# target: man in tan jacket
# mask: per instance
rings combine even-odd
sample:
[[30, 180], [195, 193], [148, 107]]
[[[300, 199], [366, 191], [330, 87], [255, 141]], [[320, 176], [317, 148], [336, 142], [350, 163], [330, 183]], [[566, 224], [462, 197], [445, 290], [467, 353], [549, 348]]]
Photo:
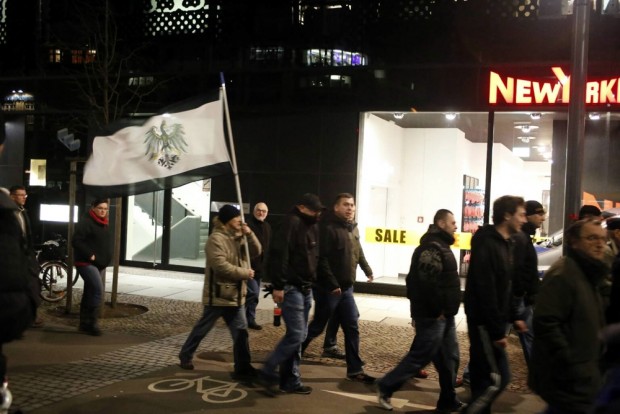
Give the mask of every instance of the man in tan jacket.
[[181, 368], [189, 370], [194, 369], [192, 358], [199, 344], [213, 327], [219, 317], [224, 318], [233, 339], [234, 367], [233, 378], [239, 380], [249, 380], [256, 376], [256, 372], [251, 363], [244, 303], [247, 292], [246, 280], [254, 278], [254, 271], [250, 267], [250, 258], [246, 257], [245, 243], [247, 242], [251, 258], [261, 254], [261, 245], [251, 229], [241, 220], [240, 211], [232, 205], [224, 205], [219, 211], [218, 216], [215, 220], [215, 229], [209, 238], [205, 247], [206, 257], [205, 280], [203, 291], [204, 312], [201, 318], [192, 329], [179, 354]]

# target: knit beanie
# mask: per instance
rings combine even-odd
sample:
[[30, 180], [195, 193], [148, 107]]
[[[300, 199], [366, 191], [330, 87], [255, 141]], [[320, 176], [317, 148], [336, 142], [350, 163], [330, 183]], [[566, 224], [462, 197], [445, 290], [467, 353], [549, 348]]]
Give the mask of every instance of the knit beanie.
[[221, 223], [225, 224], [234, 218], [240, 216], [240, 211], [235, 207], [231, 205], [227, 204], [225, 204], [225, 205], [221, 207], [218, 213], [218, 217]]

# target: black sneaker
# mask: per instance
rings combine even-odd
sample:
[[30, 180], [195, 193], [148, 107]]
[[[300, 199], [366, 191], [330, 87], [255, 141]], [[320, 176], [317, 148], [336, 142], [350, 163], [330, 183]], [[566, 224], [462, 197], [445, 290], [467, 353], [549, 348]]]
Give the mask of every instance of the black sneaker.
[[365, 384], [374, 384], [376, 380], [376, 378], [371, 376], [364, 373], [358, 373], [360, 374], [346, 376], [348, 377], [346, 378], [351, 381], [364, 383]]
[[195, 367], [194, 366], [192, 362], [193, 361], [180, 361], [179, 365], [182, 369], [187, 370], [194, 370]]
[[273, 382], [268, 380], [259, 372], [256, 378], [256, 383], [260, 385], [263, 389], [263, 392], [268, 396], [272, 397], [276, 397], [280, 390], [277, 385], [277, 382]]
[[263, 329], [261, 325], [258, 324], [254, 321], [248, 323], [248, 328], [250, 329], [257, 330], [261, 330]]
[[290, 390], [285, 390], [283, 389], [279, 390], [283, 393], [288, 393], [301, 394], [306, 395], [311, 393], [312, 392], [312, 388], [308, 386], [302, 385]]
[[250, 367], [242, 371], [236, 372], [231, 373], [231, 378], [237, 381], [244, 382], [252, 382], [257, 379], [258, 375], [258, 371], [253, 367], [250, 366]]
[[465, 409], [467, 405], [461, 401], [457, 400], [452, 404], [447, 406], [439, 405], [437, 407], [435, 411], [435, 413], [442, 414], [447, 414], [455, 412], [460, 412], [464, 409]]
[[324, 348], [324, 349], [321, 356], [324, 357], [343, 360], [346, 359], [346, 354], [342, 352], [336, 347], [332, 348]]

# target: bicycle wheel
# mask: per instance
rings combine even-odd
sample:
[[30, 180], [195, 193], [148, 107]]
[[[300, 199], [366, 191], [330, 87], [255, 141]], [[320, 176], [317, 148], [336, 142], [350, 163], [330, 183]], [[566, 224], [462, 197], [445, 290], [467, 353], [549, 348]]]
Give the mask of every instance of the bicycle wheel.
[[[61, 300], [66, 296], [68, 275], [68, 267], [64, 262], [58, 261], [50, 261], [43, 264], [39, 273], [39, 277], [41, 282], [41, 290], [40, 295], [43, 300], [50, 302], [56, 302]], [[73, 284], [77, 279], [75, 277]]]
[[195, 385], [195, 380], [191, 379], [179, 378], [172, 379], [166, 379], [155, 382], [149, 385], [148, 388], [150, 391], [157, 392], [174, 392], [186, 390], [190, 388]]

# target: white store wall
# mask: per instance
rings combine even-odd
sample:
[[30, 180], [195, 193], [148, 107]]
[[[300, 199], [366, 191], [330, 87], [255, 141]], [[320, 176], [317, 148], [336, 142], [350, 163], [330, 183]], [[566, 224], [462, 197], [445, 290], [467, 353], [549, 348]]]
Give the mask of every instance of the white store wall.
[[[486, 164], [486, 143], [473, 143], [467, 140], [463, 132], [455, 128], [426, 128], [404, 129], [367, 112], [362, 117], [358, 171], [357, 218], [365, 255], [376, 276], [396, 277], [408, 272], [411, 255], [415, 246], [364, 242], [366, 227], [411, 230], [421, 234], [426, 231], [436, 211], [441, 208], [447, 208], [454, 212], [457, 223], [461, 224], [463, 193], [463, 174], [480, 179], [480, 189], [484, 188]], [[543, 163], [526, 163], [501, 144], [494, 147], [491, 200], [505, 194], [523, 195], [527, 199], [540, 199], [543, 189], [549, 188], [550, 166], [538, 165]], [[366, 280], [358, 268], [358, 281]], [[424, 222], [417, 222], [420, 216]], [[531, 169], [528, 164], [536, 164]]]

